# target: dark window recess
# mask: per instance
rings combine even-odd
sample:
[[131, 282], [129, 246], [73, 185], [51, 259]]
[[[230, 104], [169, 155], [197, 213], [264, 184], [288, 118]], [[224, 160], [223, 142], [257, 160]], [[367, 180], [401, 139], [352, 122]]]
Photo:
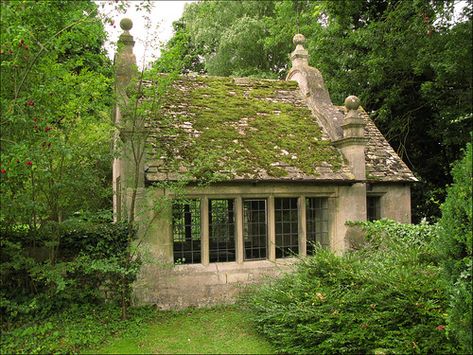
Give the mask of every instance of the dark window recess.
[[173, 240], [174, 262], [186, 264], [199, 263], [201, 262], [201, 219], [200, 200], [196, 199], [189, 199], [191, 200], [176, 201], [173, 203], [172, 212], [172, 220]]
[[244, 246], [245, 252], [244, 256], [246, 260], [265, 259], [267, 256], [267, 221], [266, 200], [262, 199], [254, 199], [250, 200], [243, 200], [243, 226]]
[[380, 206], [380, 197], [378, 196], [367, 196], [367, 217], [368, 221], [372, 221], [381, 219]]
[[276, 243], [276, 258], [283, 258], [292, 256], [295, 254], [297, 255], [299, 250], [298, 239], [298, 211], [297, 198], [275, 198], [275, 221]]
[[306, 198], [306, 218], [307, 240], [307, 255], [314, 255], [315, 247], [318, 244], [325, 247], [329, 247], [330, 243], [328, 229], [328, 198]]
[[235, 261], [235, 240], [234, 201], [231, 199], [211, 199], [209, 202], [209, 262], [222, 262]]

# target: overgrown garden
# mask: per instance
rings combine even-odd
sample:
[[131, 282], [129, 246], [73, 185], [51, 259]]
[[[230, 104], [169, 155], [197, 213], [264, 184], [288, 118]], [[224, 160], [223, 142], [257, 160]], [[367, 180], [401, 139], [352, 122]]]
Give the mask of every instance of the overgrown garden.
[[453, 169], [454, 183], [448, 190], [447, 200], [442, 207], [443, 214], [438, 224], [403, 225], [386, 220], [358, 224], [366, 232], [366, 242], [360, 249], [338, 256], [321, 248], [314, 257], [304, 259], [298, 264], [296, 272], [288, 275], [281, 280], [270, 282], [249, 295], [244, 301], [259, 331], [271, 340], [282, 353], [365, 353], [389, 354], [424, 353], [471, 353], [472, 349], [472, 208], [471, 204], [472, 182], [472, 151], [470, 143], [462, 161], [457, 163]]
[[[181, 19], [175, 23], [175, 34], [152, 69], [156, 72], [190, 71], [226, 76], [253, 76], [265, 78], [285, 78], [293, 33], [300, 32], [306, 36], [312, 64], [321, 69], [335, 104], [350, 94], [357, 94], [385, 135], [422, 182], [414, 187], [415, 220], [430, 220], [416, 225], [399, 225], [390, 221], [360, 224], [367, 236], [363, 246], [340, 257], [322, 249], [313, 257], [301, 260], [295, 273], [247, 293], [238, 305], [258, 330], [278, 351], [292, 353], [472, 353], [472, 152], [471, 143], [472, 101], [472, 4], [468, 2], [454, 19], [455, 1], [276, 1], [198, 2], [187, 7]], [[135, 228], [126, 222], [112, 223], [111, 203], [112, 123], [114, 68], [102, 49], [106, 34], [102, 21], [112, 21], [98, 14], [96, 2], [85, 1], [1, 1], [0, 231], [1, 235], [1, 353], [77, 352], [100, 345], [113, 335], [163, 319], [148, 308], [130, 308], [132, 285], [143, 261], [134, 248]]]

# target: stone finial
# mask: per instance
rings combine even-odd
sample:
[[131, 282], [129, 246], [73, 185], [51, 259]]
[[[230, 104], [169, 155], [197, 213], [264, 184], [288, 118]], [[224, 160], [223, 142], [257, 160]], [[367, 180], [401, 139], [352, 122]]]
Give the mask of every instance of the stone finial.
[[123, 18], [120, 22], [120, 27], [125, 31], [129, 31], [133, 27], [133, 23], [131, 19], [127, 18]]
[[346, 108], [350, 111], [352, 110], [357, 111], [360, 105], [360, 101], [358, 97], [351, 95], [346, 98], [344, 103]]
[[131, 19], [127, 18], [123, 18], [120, 22], [120, 27], [123, 29], [123, 33], [119, 36], [117, 50], [115, 57], [116, 78], [116, 82], [119, 87], [124, 88], [128, 85], [134, 73], [136, 66], [136, 58], [133, 52], [133, 48], [135, 43], [133, 37], [129, 31], [133, 26]]
[[308, 66], [308, 56], [309, 58], [308, 51], [303, 47], [303, 43], [305, 43], [305, 37], [301, 34], [296, 34], [293, 38], [293, 42], [296, 46], [295, 50], [291, 53], [291, 55], [292, 67], [301, 66]]
[[359, 115], [358, 110], [360, 106], [360, 101], [358, 97], [354, 96], [348, 96], [345, 100], [344, 104], [348, 112], [347, 113], [344, 120], [344, 124], [342, 126], [344, 133], [344, 137], [364, 137], [364, 129], [365, 123], [362, 117]]
[[118, 43], [119, 43], [133, 47], [135, 42], [134, 43], [133, 37], [129, 32], [133, 26], [133, 23], [131, 19], [127, 18], [123, 18], [120, 22], [120, 26], [123, 30], [124, 31], [119, 37]]
[[305, 37], [301, 34], [296, 34], [295, 36], [294, 34], [293, 41], [294, 45], [303, 45], [305, 42]]

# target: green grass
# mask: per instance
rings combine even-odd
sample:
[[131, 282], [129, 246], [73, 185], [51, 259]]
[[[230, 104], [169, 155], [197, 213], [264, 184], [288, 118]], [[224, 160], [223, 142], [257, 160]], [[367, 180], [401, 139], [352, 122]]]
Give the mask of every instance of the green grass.
[[171, 311], [163, 312], [158, 312], [156, 318], [146, 324], [142, 328], [124, 332], [118, 337], [110, 339], [104, 346], [86, 351], [82, 353], [121, 354], [135, 354], [142, 353], [165, 354], [192, 353], [210, 353], [214, 354], [225, 353], [255, 353], [259, 354], [270, 353], [275, 353], [275, 349], [266, 341], [257, 335], [253, 325], [247, 318], [244, 312], [235, 307], [218, 307], [209, 309], [192, 309], [176, 312]]

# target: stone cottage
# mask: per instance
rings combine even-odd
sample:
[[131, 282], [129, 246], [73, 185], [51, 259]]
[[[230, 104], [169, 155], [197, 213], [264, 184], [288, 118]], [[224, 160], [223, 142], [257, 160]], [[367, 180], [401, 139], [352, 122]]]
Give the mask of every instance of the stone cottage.
[[[115, 142], [123, 147], [122, 154], [114, 162], [113, 170], [115, 215], [119, 220], [132, 212], [140, 224], [141, 248], [150, 255], [136, 286], [136, 295], [140, 302], [157, 304], [163, 307], [201, 305], [231, 299], [238, 290], [238, 285], [256, 281], [264, 274], [275, 274], [286, 268], [299, 256], [312, 255], [317, 249], [317, 244], [341, 253], [348, 248], [351, 231], [346, 222], [388, 218], [409, 224], [411, 218], [410, 185], [417, 180], [392, 148], [363, 109], [355, 96], [349, 96], [342, 107], [332, 103], [320, 72], [308, 64], [308, 53], [304, 48], [304, 37], [298, 33], [294, 38], [295, 50], [291, 53], [292, 66], [285, 81], [181, 75], [174, 80], [160, 101], [158, 110], [147, 110], [133, 121], [128, 119], [124, 107], [130, 107], [129, 85], [135, 63], [131, 21], [122, 19], [121, 26], [124, 31], [119, 40], [119, 49], [115, 60], [117, 72], [116, 88], [117, 102], [114, 119], [120, 133]], [[160, 85], [160, 78], [139, 83], [150, 88]]]

